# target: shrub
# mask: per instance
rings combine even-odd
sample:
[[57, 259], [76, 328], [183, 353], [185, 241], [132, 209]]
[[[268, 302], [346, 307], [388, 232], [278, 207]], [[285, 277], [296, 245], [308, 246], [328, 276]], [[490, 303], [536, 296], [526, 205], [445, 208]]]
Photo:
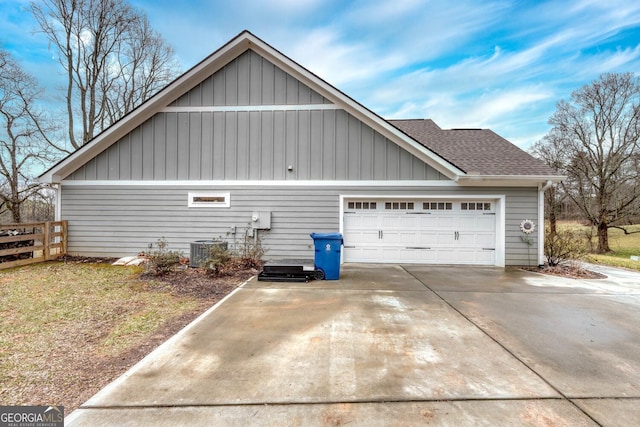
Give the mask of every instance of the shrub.
[[210, 249], [208, 258], [201, 263], [201, 268], [205, 269], [206, 272], [211, 275], [223, 275], [234, 269], [235, 260], [233, 254], [227, 249], [226, 245], [213, 245]]
[[229, 250], [221, 245], [215, 245], [211, 247], [209, 258], [204, 261], [201, 266], [209, 275], [218, 276], [229, 274], [237, 270], [254, 268], [257, 269], [262, 267], [265, 250], [262, 245], [261, 239], [258, 230], [252, 230], [255, 235], [252, 235], [250, 225], [245, 230], [245, 232], [234, 251]]
[[262, 244], [261, 238], [258, 230], [253, 230], [255, 236], [251, 236], [249, 232], [250, 228], [247, 228], [238, 249], [238, 256], [242, 264], [246, 268], [261, 268], [263, 263], [263, 257], [265, 253], [265, 250]]
[[179, 264], [182, 257], [182, 252], [178, 251], [170, 251], [168, 248], [168, 243], [164, 237], [156, 241], [148, 253], [144, 253], [149, 260], [147, 264], [147, 269], [156, 276], [164, 275], [170, 272]]
[[559, 230], [555, 233], [552, 233], [549, 227], [545, 227], [545, 234], [544, 251], [548, 266], [555, 266], [583, 258], [586, 253], [585, 247], [578, 233], [568, 230]]

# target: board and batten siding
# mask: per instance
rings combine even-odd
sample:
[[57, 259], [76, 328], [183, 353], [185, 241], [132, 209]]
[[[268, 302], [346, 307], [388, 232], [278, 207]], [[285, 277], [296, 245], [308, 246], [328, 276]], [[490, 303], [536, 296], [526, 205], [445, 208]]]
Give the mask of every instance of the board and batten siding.
[[[473, 199], [474, 195], [505, 195], [505, 249], [507, 265], [537, 265], [537, 233], [531, 234], [532, 246], [523, 241], [519, 226], [522, 219], [530, 219], [539, 224], [536, 188], [468, 188], [456, 186], [426, 187], [402, 187], [389, 183], [389, 187], [351, 186], [237, 186], [229, 185], [213, 187], [202, 186], [116, 185], [71, 185], [62, 187], [62, 217], [69, 221], [69, 253], [90, 256], [105, 256], [116, 257], [136, 254], [163, 237], [167, 239], [170, 249], [181, 250], [188, 256], [190, 241], [220, 238], [228, 241], [232, 247], [239, 242], [255, 211], [271, 211], [271, 230], [258, 231], [267, 250], [266, 259], [313, 258], [312, 232], [332, 232], [340, 230], [340, 195], [354, 195], [375, 197], [394, 196], [406, 196], [410, 198], [426, 198], [430, 196], [463, 195]], [[208, 191], [230, 192], [230, 208], [188, 208], [187, 203], [188, 191]], [[236, 235], [229, 233], [232, 226], [236, 227]]]
[[295, 111], [256, 111], [159, 113], [70, 175], [66, 180], [349, 180], [444, 180], [449, 179], [343, 110], [301, 110]]
[[253, 51], [249, 50], [200, 83], [71, 174], [65, 180], [368, 180], [444, 180], [449, 179], [377, 132]]
[[220, 106], [274, 105], [291, 105], [330, 104], [331, 102], [321, 95], [252, 50], [248, 50], [220, 70], [174, 101], [170, 106], [181, 107]]

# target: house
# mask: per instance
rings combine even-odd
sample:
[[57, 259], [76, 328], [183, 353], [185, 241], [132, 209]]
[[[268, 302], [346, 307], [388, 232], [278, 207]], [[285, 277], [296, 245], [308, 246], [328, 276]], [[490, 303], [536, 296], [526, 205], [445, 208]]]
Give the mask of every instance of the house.
[[[246, 30], [167, 86], [156, 95], [40, 176], [41, 180], [58, 187], [56, 217], [68, 220], [69, 253], [90, 256], [123, 256], [137, 253], [164, 236], [171, 248], [188, 253], [192, 241], [221, 238], [233, 245], [247, 234], [258, 233], [270, 259], [313, 257], [311, 232], [343, 232], [344, 238], [343, 262], [387, 262], [490, 265], [495, 266], [537, 264], [542, 261], [543, 189], [562, 178], [549, 168], [490, 130], [468, 129], [443, 130], [430, 120], [385, 120]], [[532, 220], [538, 229], [527, 236], [520, 230], [523, 220]]]

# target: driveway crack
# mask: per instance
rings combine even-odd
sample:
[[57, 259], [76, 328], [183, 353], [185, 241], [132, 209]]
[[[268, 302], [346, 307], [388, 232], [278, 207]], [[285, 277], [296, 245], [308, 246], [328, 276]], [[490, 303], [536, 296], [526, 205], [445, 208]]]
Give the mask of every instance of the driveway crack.
[[465, 319], [472, 325], [480, 331], [492, 341], [514, 358], [557, 393], [562, 399], [566, 401], [596, 424], [600, 426], [602, 425], [587, 412], [580, 407], [575, 401], [567, 396], [558, 388], [532, 367], [505, 345], [493, 336], [485, 329], [448, 301], [439, 293], [402, 265], [400, 267], [408, 274], [419, 282], [445, 304]]

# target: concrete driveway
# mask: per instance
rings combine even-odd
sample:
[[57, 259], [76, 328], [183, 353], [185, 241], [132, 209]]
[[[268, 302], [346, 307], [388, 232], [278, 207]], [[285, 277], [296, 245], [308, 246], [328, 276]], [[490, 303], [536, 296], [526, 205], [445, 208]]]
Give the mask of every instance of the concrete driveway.
[[136, 425], [275, 425], [364, 425], [368, 426], [411, 425], [525, 425], [566, 426], [589, 425], [626, 426], [640, 423], [640, 280], [569, 280], [515, 270], [492, 268], [371, 265], [343, 265], [341, 280], [304, 283], [268, 283], [251, 280], [66, 418], [67, 426]]

